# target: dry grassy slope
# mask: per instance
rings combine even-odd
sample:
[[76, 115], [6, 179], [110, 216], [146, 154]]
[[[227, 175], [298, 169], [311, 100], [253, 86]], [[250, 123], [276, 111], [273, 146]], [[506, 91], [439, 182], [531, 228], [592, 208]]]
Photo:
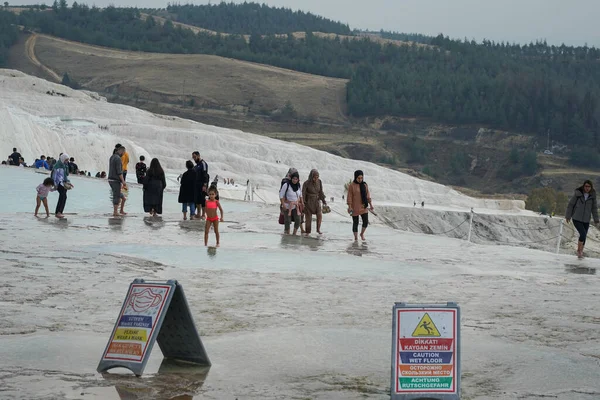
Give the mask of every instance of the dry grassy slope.
[[178, 55], [122, 51], [79, 43], [38, 34], [35, 46], [35, 55], [40, 62], [61, 76], [66, 72], [87, 89], [98, 91], [117, 91], [146, 100], [165, 102], [174, 102], [194, 98], [196, 104], [211, 108], [244, 111], [248, 109], [257, 112], [264, 110], [271, 111], [282, 107], [289, 99], [300, 116], [313, 116], [322, 120], [337, 122], [344, 121], [346, 80], [322, 77], [264, 65], [209, 55]]

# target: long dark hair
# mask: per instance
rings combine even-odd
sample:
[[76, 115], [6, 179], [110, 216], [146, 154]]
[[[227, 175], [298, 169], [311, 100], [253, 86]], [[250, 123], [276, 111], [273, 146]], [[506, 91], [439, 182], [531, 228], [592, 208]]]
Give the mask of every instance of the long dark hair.
[[582, 194], [585, 193], [584, 186], [587, 184], [589, 184], [591, 187], [590, 193], [595, 192], [594, 186], [591, 180], [587, 179], [589, 180], [585, 180], [583, 184], [578, 188], [577, 188]]
[[157, 158], [153, 158], [150, 163], [150, 165], [148, 169], [146, 174], [148, 178], [153, 178], [164, 179], [165, 177], [164, 171], [161, 166], [159, 161]]

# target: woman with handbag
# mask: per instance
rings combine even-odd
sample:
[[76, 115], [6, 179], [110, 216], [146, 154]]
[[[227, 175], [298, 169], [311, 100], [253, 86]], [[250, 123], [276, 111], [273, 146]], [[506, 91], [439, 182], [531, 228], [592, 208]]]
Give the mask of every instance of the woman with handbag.
[[307, 235], [311, 233], [312, 223], [312, 216], [316, 214], [317, 222], [317, 230], [318, 234], [322, 234], [321, 230], [322, 216], [322, 212], [321, 201], [325, 207], [326, 205], [326, 198], [323, 191], [322, 182], [319, 178], [319, 173], [316, 169], [312, 169], [309, 174], [308, 180], [303, 183], [302, 188], [302, 197], [304, 200], [304, 213], [306, 217], [304, 233]]
[[59, 198], [55, 210], [55, 217], [60, 219], [64, 218], [63, 212], [66, 205], [67, 195], [67, 191], [74, 187], [70, 182], [68, 178], [68, 166], [69, 154], [63, 153], [59, 158], [59, 159], [53, 167], [52, 172], [52, 177], [54, 181], [55, 187], [59, 194]]
[[302, 192], [299, 181], [299, 176], [298, 172], [293, 172], [290, 176], [290, 181], [283, 184], [279, 194], [284, 220], [284, 233], [289, 235], [291, 222], [294, 221], [294, 227], [293, 234], [296, 235], [301, 223], [301, 216], [303, 205]]

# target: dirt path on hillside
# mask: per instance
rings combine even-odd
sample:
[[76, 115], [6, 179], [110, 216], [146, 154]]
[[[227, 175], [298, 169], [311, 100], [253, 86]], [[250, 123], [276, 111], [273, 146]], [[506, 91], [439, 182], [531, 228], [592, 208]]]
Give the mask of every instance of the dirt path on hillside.
[[25, 44], [25, 53], [31, 63], [40, 68], [46, 73], [53, 79], [57, 82], [61, 82], [61, 79], [57, 73], [40, 62], [37, 58], [35, 52], [35, 47], [37, 39], [37, 34], [33, 33], [27, 40]]
[[572, 174], [588, 174], [592, 176], [595, 176], [599, 173], [596, 171], [582, 169], [570, 168], [565, 168], [563, 169], [555, 169], [543, 170], [542, 173], [544, 175], [551, 175]]

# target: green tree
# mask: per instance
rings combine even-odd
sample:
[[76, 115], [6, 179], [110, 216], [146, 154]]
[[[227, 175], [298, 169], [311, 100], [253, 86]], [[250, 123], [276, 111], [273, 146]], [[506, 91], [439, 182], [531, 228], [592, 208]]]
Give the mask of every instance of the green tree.
[[565, 212], [568, 202], [568, 196], [562, 192], [558, 192], [554, 189], [550, 187], [543, 188], [536, 188], [531, 191], [526, 200], [525, 205], [526, 209], [545, 214], [557, 214], [561, 215]]
[[509, 157], [510, 163], [514, 165], [518, 164], [519, 160], [519, 153], [517, 149], [518, 148], [513, 147], [510, 152]]
[[524, 153], [523, 158], [521, 164], [522, 168], [522, 172], [526, 175], [535, 175], [538, 169], [537, 154], [535, 151], [528, 151]]

